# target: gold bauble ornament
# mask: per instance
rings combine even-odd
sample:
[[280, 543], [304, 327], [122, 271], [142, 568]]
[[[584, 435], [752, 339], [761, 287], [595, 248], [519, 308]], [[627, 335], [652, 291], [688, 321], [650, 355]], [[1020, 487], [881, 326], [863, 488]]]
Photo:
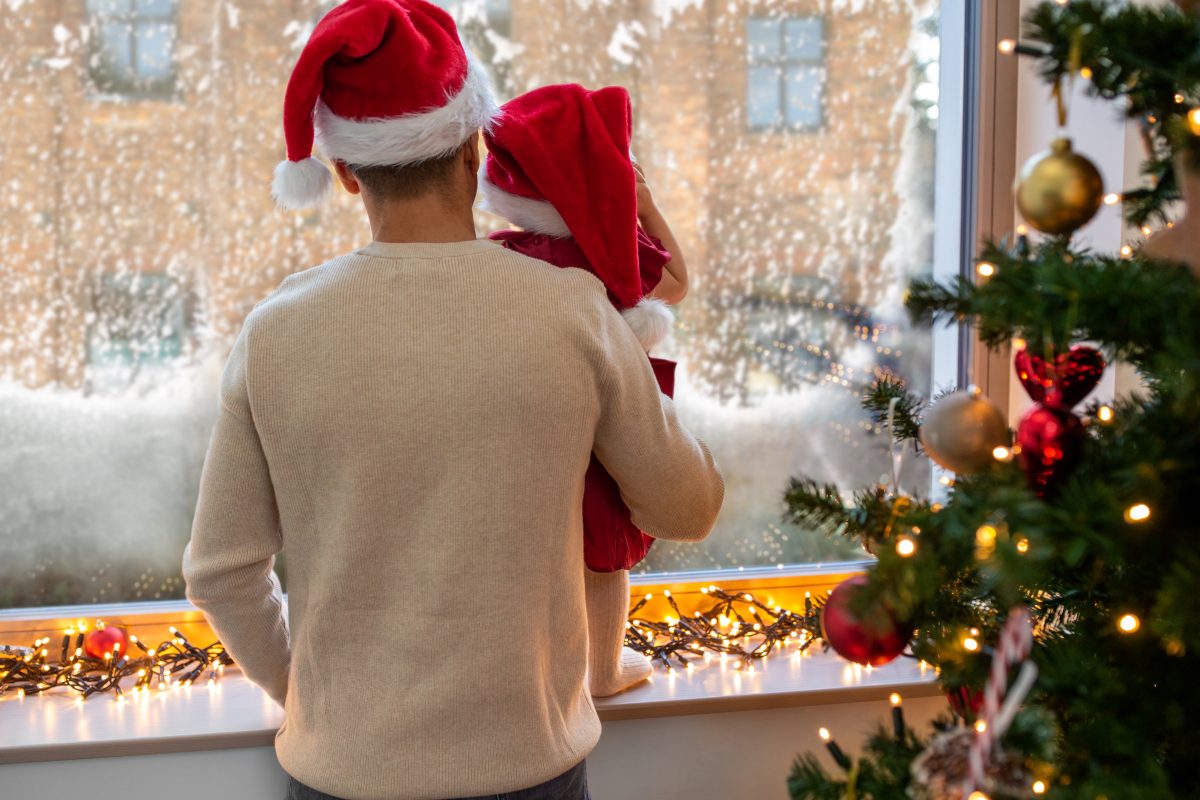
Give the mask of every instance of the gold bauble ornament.
[[994, 461], [996, 448], [1008, 446], [1010, 439], [1007, 423], [1001, 411], [974, 386], [967, 390], [949, 394], [936, 401], [926, 414], [919, 433], [919, 439], [929, 457], [937, 464], [950, 471], [967, 474], [981, 471]]
[[1051, 144], [1049, 150], [1036, 154], [1027, 161], [1020, 171], [1014, 189], [1017, 208], [1030, 225], [1041, 232], [1056, 235], [1070, 234], [1088, 222], [1101, 207], [1103, 200], [1103, 180], [1096, 166], [1087, 158], [1073, 151], [1069, 138], [1057, 138]]

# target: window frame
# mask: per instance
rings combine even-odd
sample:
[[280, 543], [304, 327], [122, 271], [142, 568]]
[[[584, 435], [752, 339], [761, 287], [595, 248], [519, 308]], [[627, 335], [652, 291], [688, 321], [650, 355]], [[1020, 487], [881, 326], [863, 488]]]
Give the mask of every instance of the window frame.
[[[939, 24], [940, 58], [938, 135], [936, 153], [934, 277], [944, 281], [956, 276], [971, 277], [978, 234], [988, 234], [1012, 218], [1012, 200], [1007, 189], [1015, 166], [1015, 60], [996, 61], [996, 42], [1013, 35], [1019, 22], [1016, 9], [1000, 0], [971, 0], [965, 4], [943, 2]], [[772, 592], [780, 604], [787, 606], [808, 591], [824, 591], [846, 577], [869, 569], [875, 560], [868, 557], [859, 560], [674, 572], [631, 574], [632, 596], [639, 597], [668, 587], [676, 596], [712, 584], [741, 590]], [[154, 631], [170, 625], [207, 627], [200, 612], [184, 599], [69, 606], [41, 606], [0, 609], [0, 641], [10, 641], [13, 635], [49, 635], [76, 621], [102, 618]], [[933, 389], [965, 385], [982, 369], [993, 373], [1004, 354], [987, 354], [967, 326], [961, 325], [933, 331]], [[929, 492], [939, 493], [939, 470], [934, 469]], [[990, 392], [1002, 405], [1006, 394]]]
[[[179, 39], [180, 7], [178, 0], [172, 0], [172, 9], [166, 14], [150, 14], [142, 12], [142, 3], [148, 0], [128, 0], [130, 11], [125, 13], [99, 12], [92, 11], [84, 0], [84, 7], [90, 39], [87, 51], [89, 62], [86, 66], [91, 98], [98, 100], [108, 99], [125, 102], [168, 101], [179, 98], [180, 92], [176, 45]], [[138, 31], [144, 25], [161, 25], [173, 29], [169, 77], [159, 81], [144, 81], [138, 77]], [[90, 63], [94, 58], [102, 61], [104, 52], [102, 28], [110, 23], [122, 23], [128, 26], [126, 33], [132, 75], [115, 79], [110, 75], [106, 76], [102, 63]], [[99, 77], [107, 77], [105, 82]]]
[[[791, 14], [779, 17], [752, 15], [745, 16], [744, 27], [746, 70], [745, 101], [743, 107], [746, 130], [752, 133], [815, 133], [824, 129], [826, 124], [826, 93], [828, 42], [828, 20], [823, 14]], [[793, 124], [788, 121], [788, 68], [794, 66], [816, 67], [820, 77], [819, 94], [817, 100], [817, 122]], [[780, 122], [763, 125], [752, 123], [749, 116], [751, 72], [754, 68], [774, 67], [778, 71], [775, 80]], [[819, 55], [814, 58], [791, 58], [787, 52], [787, 24], [791, 21], [816, 21], [820, 23]], [[750, 51], [748, 31], [751, 22], [769, 22], [778, 24], [779, 56], [775, 58], [754, 58]]]

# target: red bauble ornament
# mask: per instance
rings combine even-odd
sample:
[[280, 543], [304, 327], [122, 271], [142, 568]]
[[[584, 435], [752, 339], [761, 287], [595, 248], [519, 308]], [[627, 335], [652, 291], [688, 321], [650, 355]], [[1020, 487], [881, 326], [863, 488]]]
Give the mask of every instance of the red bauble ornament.
[[821, 620], [823, 638], [843, 658], [862, 665], [879, 666], [890, 662], [902, 653], [911, 638], [912, 627], [897, 620], [888, 608], [880, 608], [861, 617], [854, 607], [853, 598], [869, 581], [864, 574], [847, 579], [834, 589], [822, 609]]
[[1021, 449], [1020, 456], [1032, 488], [1040, 495], [1053, 489], [1077, 460], [1082, 449], [1084, 433], [1078, 417], [1068, 411], [1039, 405], [1033, 407], [1022, 417], [1017, 432], [1017, 442]]
[[114, 650], [114, 646], [118, 646], [119, 652], [126, 653], [129, 645], [128, 633], [122, 628], [114, 626], [107, 627], [94, 629], [85, 635], [83, 648], [86, 654], [92, 658], [102, 660], [106, 652], [111, 654]]
[[1034, 401], [1052, 408], [1069, 410], [1085, 398], [1095, 387], [1102, 377], [1106, 364], [1100, 352], [1094, 348], [1083, 345], [1077, 345], [1055, 357], [1052, 364], [1026, 350], [1019, 350], [1014, 357], [1014, 367], [1018, 378], [1029, 395]]
[[948, 691], [946, 697], [953, 711], [960, 717], [969, 722], [974, 721], [983, 704], [984, 695], [982, 690], [973, 688], [964, 685]]

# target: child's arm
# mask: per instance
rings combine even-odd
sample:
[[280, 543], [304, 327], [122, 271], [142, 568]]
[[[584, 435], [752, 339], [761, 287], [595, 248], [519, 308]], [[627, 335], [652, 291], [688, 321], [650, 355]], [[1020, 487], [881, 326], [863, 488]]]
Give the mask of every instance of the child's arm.
[[634, 162], [637, 185], [637, 200], [639, 221], [645, 231], [660, 240], [667, 252], [671, 255], [671, 259], [665, 266], [661, 281], [652, 292], [652, 296], [671, 304], [676, 304], [683, 300], [688, 290], [688, 278], [687, 269], [682, 250], [665, 218], [657, 207], [641, 166]]

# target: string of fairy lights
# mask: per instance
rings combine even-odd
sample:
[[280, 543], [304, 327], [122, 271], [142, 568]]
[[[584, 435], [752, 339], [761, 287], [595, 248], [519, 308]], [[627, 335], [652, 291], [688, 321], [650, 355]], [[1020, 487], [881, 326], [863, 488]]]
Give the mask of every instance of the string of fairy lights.
[[[213, 683], [233, 661], [218, 641], [203, 647], [196, 646], [174, 627], [170, 628], [171, 638], [154, 647], [149, 647], [134, 634], [124, 634], [101, 651], [89, 645], [86, 624], [64, 630], [56, 659], [51, 656], [52, 637], [37, 638], [30, 647], [0, 646], [0, 696], [11, 693], [18, 698], [64, 688], [76, 692], [80, 702], [100, 693], [112, 694], [119, 702], [128, 694], [135, 696], [176, 686], [187, 687], [206, 676]], [[133, 645], [137, 652], [127, 652], [129, 646], [122, 647], [122, 640]], [[104, 632], [105, 624], [98, 620], [95, 631]]]
[[[85, 623], [63, 631], [60, 647], [53, 647], [51, 637], [38, 638], [28, 647], [0, 646], [0, 694], [21, 697], [62, 689], [73, 691], [83, 700], [104, 692], [118, 698], [191, 685], [199, 680], [217, 681], [233, 660], [218, 641], [200, 648], [175, 628], [170, 628], [171, 638], [152, 648], [133, 634], [126, 633], [100, 650], [86, 642], [89, 632]], [[753, 673], [756, 663], [775, 653], [804, 654], [820, 637], [820, 608], [810, 592], [805, 593], [803, 609], [795, 611], [764, 602], [748, 592], [730, 592], [713, 585], [700, 588], [701, 595], [711, 603], [689, 615], [684, 613], [669, 590], [662, 593], [672, 613], [655, 620], [641, 613], [655, 595], [646, 593], [631, 608], [626, 630], [626, 644], [641, 652], [666, 671], [688, 670], [715, 657], [736, 669]], [[106, 630], [104, 622], [98, 620], [92, 634]]]

